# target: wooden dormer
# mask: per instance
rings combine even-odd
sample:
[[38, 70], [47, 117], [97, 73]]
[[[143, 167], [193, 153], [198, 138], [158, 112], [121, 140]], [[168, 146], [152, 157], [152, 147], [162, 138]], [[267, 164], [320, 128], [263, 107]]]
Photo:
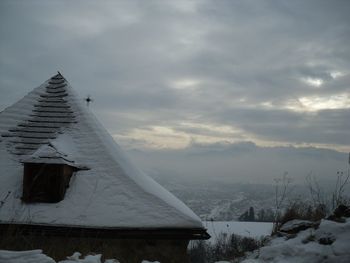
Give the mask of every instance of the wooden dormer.
[[24, 165], [23, 186], [23, 190], [22, 201], [28, 203], [39, 202], [52, 203], [56, 203], [63, 200], [71, 178], [73, 174], [77, 169], [77, 168], [70, 166], [66, 164], [46, 163], [35, 163], [25, 162]]
[[65, 194], [70, 182], [71, 178], [75, 171], [82, 170], [73, 161], [68, 159], [67, 155], [57, 151], [55, 147], [49, 144], [50, 145], [45, 145], [40, 148], [32, 155], [27, 159], [21, 162], [24, 164], [23, 181], [23, 188], [22, 201], [28, 203], [42, 202], [47, 203], [56, 203], [64, 199]]

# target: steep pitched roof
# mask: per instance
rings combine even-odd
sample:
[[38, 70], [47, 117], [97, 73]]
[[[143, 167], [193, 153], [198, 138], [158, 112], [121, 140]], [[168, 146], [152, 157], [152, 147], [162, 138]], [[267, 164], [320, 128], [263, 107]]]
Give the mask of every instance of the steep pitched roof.
[[[35, 89], [18, 102], [2, 111], [0, 117], [0, 223], [11, 222], [15, 223], [48, 224], [63, 226], [131, 228], [203, 228], [201, 221], [190, 209], [170, 193], [150, 178], [133, 166], [113, 139], [73, 91], [70, 85], [61, 74], [57, 74]], [[23, 169], [21, 162], [40, 158], [51, 158], [85, 165], [90, 169], [78, 171], [72, 178], [64, 200], [54, 204], [45, 203], [25, 204], [21, 203]]]

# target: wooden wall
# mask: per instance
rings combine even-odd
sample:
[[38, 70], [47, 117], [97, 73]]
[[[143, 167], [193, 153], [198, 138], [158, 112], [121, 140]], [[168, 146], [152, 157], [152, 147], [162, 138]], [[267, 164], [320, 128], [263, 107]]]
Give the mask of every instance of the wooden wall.
[[94, 253], [103, 255], [103, 260], [110, 258], [118, 259], [122, 263], [139, 263], [143, 260], [156, 261], [163, 263], [188, 263], [187, 248], [189, 240], [179, 239], [172, 240], [170, 239], [118, 239], [96, 238], [59, 237], [24, 236], [19, 234], [13, 233], [9, 230], [8, 234], [2, 235], [0, 242], [0, 249], [11, 250], [23, 250], [42, 249], [44, 253], [51, 257], [57, 261], [62, 260], [71, 255], [75, 252], [79, 252], [83, 255]]

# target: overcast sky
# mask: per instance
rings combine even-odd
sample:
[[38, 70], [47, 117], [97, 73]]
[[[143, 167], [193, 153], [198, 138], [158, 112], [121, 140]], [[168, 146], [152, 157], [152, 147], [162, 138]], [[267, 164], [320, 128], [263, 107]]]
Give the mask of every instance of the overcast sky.
[[243, 141], [251, 141], [260, 146], [292, 145], [297, 146], [312, 146], [335, 149], [348, 152], [350, 146], [350, 0], [321, 1], [290, 0], [260, 1], [95, 1], [2, 1], [0, 3], [0, 111], [15, 102], [59, 70], [83, 98], [89, 94], [94, 100], [90, 107], [109, 131], [124, 147], [140, 149], [182, 149], [194, 144], [227, 144]]

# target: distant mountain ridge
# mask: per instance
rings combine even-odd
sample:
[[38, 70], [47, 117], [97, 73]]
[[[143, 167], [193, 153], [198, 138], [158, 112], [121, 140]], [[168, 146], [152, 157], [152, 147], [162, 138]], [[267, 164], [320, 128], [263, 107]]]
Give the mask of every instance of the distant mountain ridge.
[[324, 149], [312, 147], [279, 146], [277, 147], [262, 147], [258, 146], [252, 142], [245, 141], [236, 143], [227, 143], [203, 144], [193, 143], [186, 148], [182, 149], [142, 150], [129, 150], [129, 155], [146, 171], [155, 171], [162, 178], [178, 178], [182, 177], [187, 180], [219, 180], [241, 182], [268, 183], [285, 172], [288, 172], [292, 179], [296, 182], [302, 183], [307, 175], [311, 173], [321, 180], [330, 180], [338, 171], [347, 169], [348, 161], [348, 154], [329, 149]]

